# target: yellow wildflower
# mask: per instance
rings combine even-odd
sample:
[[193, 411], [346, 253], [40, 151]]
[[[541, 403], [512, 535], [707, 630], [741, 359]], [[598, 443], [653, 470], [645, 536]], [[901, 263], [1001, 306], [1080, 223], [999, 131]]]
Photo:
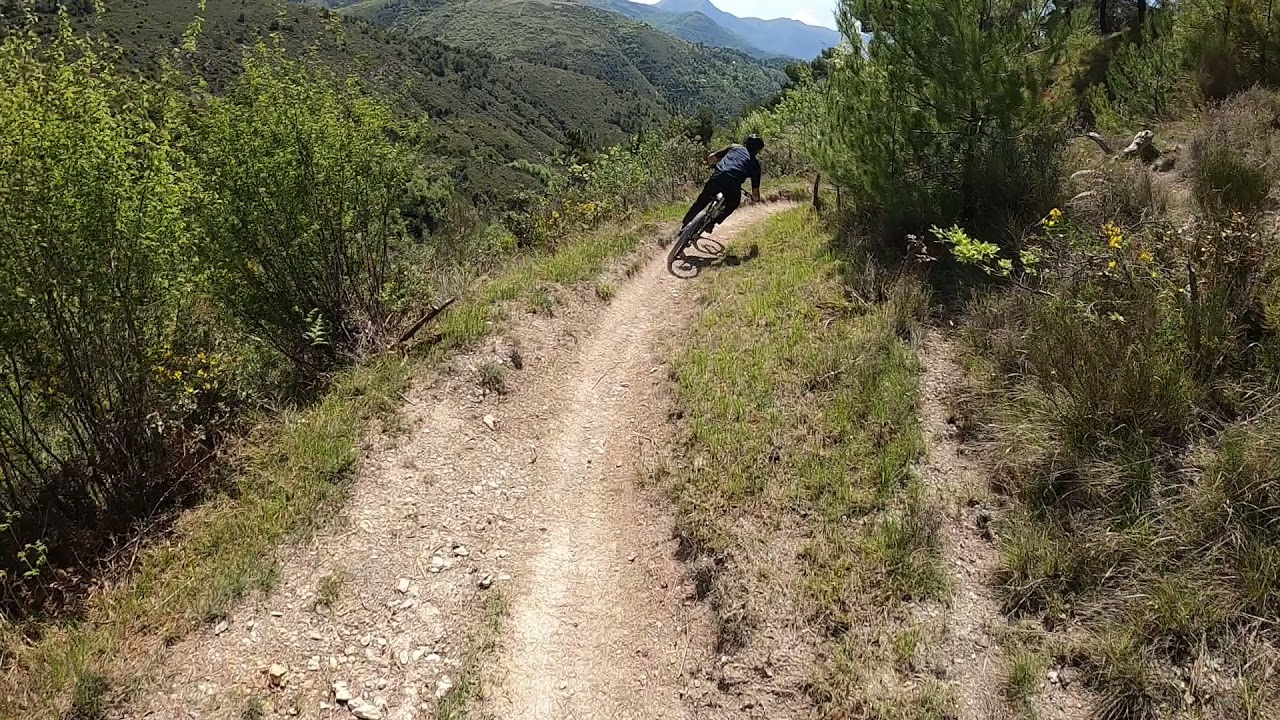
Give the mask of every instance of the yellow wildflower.
[[203, 389], [206, 391], [210, 390], [212, 387], [210, 383], [206, 382], [203, 386]]
[[1115, 269], [1117, 265], [1117, 263], [1115, 260], [1111, 260], [1108, 264], [1108, 269]]
[[1139, 255], [1139, 260], [1144, 263], [1151, 262], [1154, 258], [1153, 254], [1147, 250], [1143, 250]]
[[1107, 237], [1109, 247], [1113, 249], [1119, 249], [1123, 243], [1123, 236], [1119, 227], [1113, 223], [1110, 222], [1103, 226], [1103, 230]]
[[173, 374], [173, 378], [176, 380], [181, 380], [183, 376], [183, 372], [179, 370], [175, 370]]

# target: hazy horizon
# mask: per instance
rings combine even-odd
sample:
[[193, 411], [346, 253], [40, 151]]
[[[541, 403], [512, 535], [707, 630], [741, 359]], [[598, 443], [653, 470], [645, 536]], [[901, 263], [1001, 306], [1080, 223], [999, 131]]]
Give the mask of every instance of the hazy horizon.
[[[787, 17], [812, 25], [836, 29], [835, 14], [836, 0], [789, 0], [784, 10], [779, 8], [785, 4], [772, 0], [711, 0], [712, 4], [725, 11], [741, 17], [754, 17], [768, 19]], [[660, 0], [635, 0], [647, 4], [655, 4]]]

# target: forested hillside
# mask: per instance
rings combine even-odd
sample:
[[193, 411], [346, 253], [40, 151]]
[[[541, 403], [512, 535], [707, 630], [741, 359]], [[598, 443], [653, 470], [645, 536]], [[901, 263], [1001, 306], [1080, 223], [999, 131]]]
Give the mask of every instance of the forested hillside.
[[553, 67], [607, 83], [613, 90], [691, 114], [706, 107], [722, 119], [777, 90], [786, 78], [780, 69], [734, 50], [694, 46], [641, 23], [631, 21], [609, 12], [572, 3], [556, 3], [528, 0], [513, 3], [502, 0], [368, 0], [343, 10], [355, 16], [403, 31], [414, 37], [432, 37], [456, 46], [481, 49], [498, 57]]
[[457, 165], [461, 189], [477, 197], [495, 200], [538, 185], [541, 179], [509, 166], [519, 159], [540, 163], [544, 157], [563, 152], [604, 148], [622, 141], [644, 128], [660, 128], [673, 117], [671, 107], [652, 93], [638, 95], [594, 77], [550, 65], [497, 57], [482, 50], [452, 47], [429, 37], [411, 38], [347, 17], [334, 16], [326, 11], [292, 3], [244, 3], [233, 0], [210, 0], [201, 13], [195, 0], [138, 0], [106, 6], [104, 12], [77, 16], [76, 26], [102, 37], [119, 48], [129, 68], [154, 74], [160, 60], [180, 44], [185, 27], [199, 14], [204, 20], [194, 64], [215, 89], [226, 85], [239, 71], [240, 56], [256, 42], [270, 39], [295, 54], [311, 53], [326, 66], [361, 79], [372, 90], [389, 99], [406, 116], [425, 114], [433, 118], [434, 149]]

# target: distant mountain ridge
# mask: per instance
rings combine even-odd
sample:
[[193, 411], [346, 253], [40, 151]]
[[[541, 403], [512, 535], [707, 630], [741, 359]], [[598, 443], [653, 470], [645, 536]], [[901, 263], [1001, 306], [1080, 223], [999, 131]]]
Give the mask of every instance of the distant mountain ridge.
[[782, 56], [762, 50], [721, 25], [702, 12], [671, 12], [660, 8], [656, 5], [633, 2], [629, 0], [581, 0], [582, 4], [609, 11], [646, 24], [688, 42], [737, 50], [761, 59], [770, 59]]
[[[828, 28], [809, 25], [798, 20], [783, 18], [767, 20], [756, 18], [741, 18], [718, 8], [709, 0], [663, 0], [653, 5], [623, 0], [582, 0], [588, 4], [644, 22], [687, 41], [737, 49], [759, 57], [780, 57], [811, 60], [828, 48], [838, 45], [842, 39], [840, 33]], [[719, 32], [707, 28], [707, 24], [701, 17], [718, 27]]]
[[[731, 117], [741, 109], [776, 93], [787, 79], [778, 63], [766, 62], [730, 48], [690, 44], [652, 26], [584, 3], [546, 0], [367, 0], [345, 7], [343, 12], [405, 33], [488, 54], [498, 58], [540, 65], [577, 75], [591, 82], [580, 89], [584, 100], [598, 96], [594, 85], [599, 83], [642, 109], [668, 107], [689, 115], [705, 108], [720, 118]], [[608, 116], [619, 126], [642, 126], [636, 115], [654, 116], [624, 107], [620, 116], [612, 109]]]

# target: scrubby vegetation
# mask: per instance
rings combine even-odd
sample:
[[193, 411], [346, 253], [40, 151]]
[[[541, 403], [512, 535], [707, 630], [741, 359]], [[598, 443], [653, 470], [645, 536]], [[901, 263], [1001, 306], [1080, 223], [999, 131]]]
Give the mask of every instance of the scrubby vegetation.
[[[1036, 716], [1037, 667], [1072, 668], [1082, 674], [1094, 717], [1113, 719], [1182, 717], [1263, 718], [1280, 698], [1275, 669], [1280, 661], [1275, 498], [1277, 289], [1274, 187], [1277, 172], [1276, 19], [1269, 2], [1089, 2], [1044, 4], [963, 0], [896, 2], [847, 0], [841, 8], [852, 50], [835, 56], [830, 79], [817, 87], [825, 102], [804, 145], [821, 169], [845, 188], [846, 247], [870, 254], [881, 268], [925, 277], [936, 289], [937, 311], [958, 320], [971, 378], [964, 406], [973, 442], [989, 462], [993, 490], [1005, 503], [994, 526], [1003, 612], [1020, 629], [1006, 669], [1005, 696], [1026, 717]], [[1143, 129], [1155, 130], [1153, 150], [1112, 158], [1076, 135], [1096, 129], [1118, 150]], [[854, 31], [856, 17], [873, 36], [864, 46]]]
[[[1001, 694], [1014, 713], [1037, 718], [1046, 669], [1079, 674], [1091, 715], [1109, 720], [1178, 717], [1263, 718], [1280, 702], [1280, 621], [1275, 498], [1278, 291], [1275, 187], [1278, 104], [1275, 41], [1280, 22], [1267, 1], [1022, 3], [984, 0], [847, 1], [840, 4], [848, 47], [794, 75], [786, 93], [745, 118], [744, 125], [778, 136], [839, 189], [837, 257], [865, 271], [844, 280], [846, 295], [895, 306], [901, 276], [931, 285], [934, 311], [956, 324], [969, 381], [957, 416], [987, 465], [998, 506], [991, 529], [999, 572], [993, 581], [1008, 628]], [[953, 717], [957, 699], [919, 685], [914, 697], [872, 690], [867, 665], [891, 661], [866, 650], [844, 654], [840, 673], [818, 672], [817, 701], [871, 699], [841, 710], [862, 717]], [[872, 573], [866, 557], [823, 535], [823, 555]], [[906, 631], [892, 641], [899, 658], [914, 656], [922, 639]], [[740, 411], [693, 432], [719, 433], [747, 416]], [[1150, 148], [1120, 153], [1142, 129], [1155, 132]], [[856, 494], [859, 482], [832, 477], [821, 484]], [[754, 477], [745, 470], [718, 479], [729, 490]], [[708, 435], [693, 446], [714, 449], [720, 439]], [[743, 487], [773, 487], [783, 481], [767, 478]], [[1092, 130], [1109, 150], [1079, 137]], [[696, 472], [687, 486], [705, 485]]]

